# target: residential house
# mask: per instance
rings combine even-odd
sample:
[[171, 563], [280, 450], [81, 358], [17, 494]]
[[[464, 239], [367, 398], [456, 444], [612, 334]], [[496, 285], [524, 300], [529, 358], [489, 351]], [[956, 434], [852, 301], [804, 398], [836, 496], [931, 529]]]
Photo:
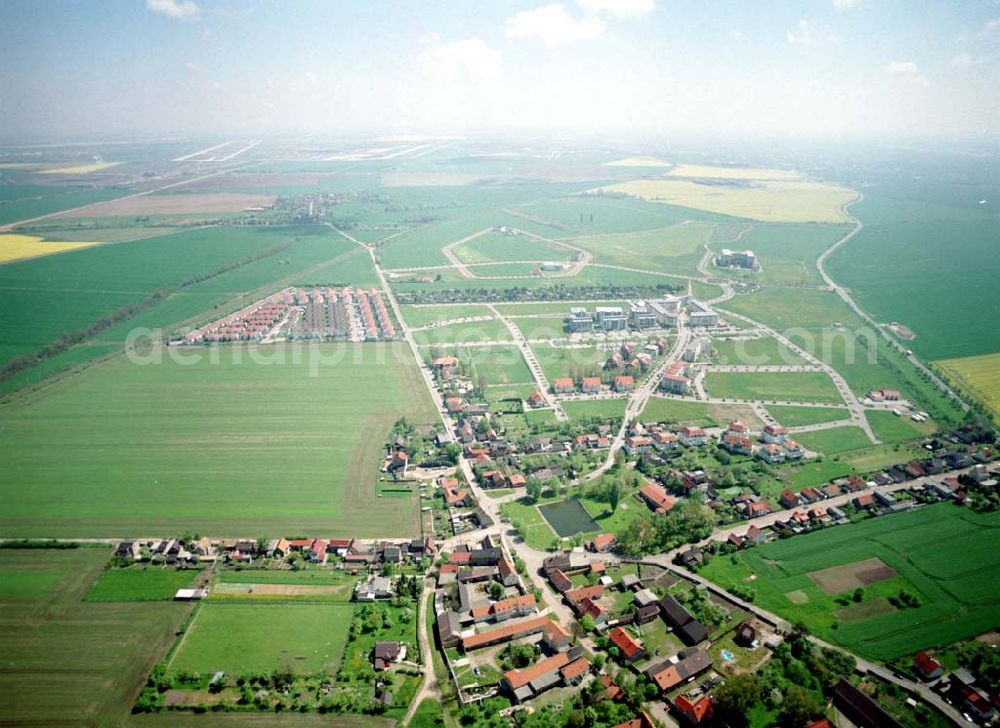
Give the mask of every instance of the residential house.
[[710, 695], [704, 694], [696, 698], [689, 698], [683, 694], [679, 694], [674, 701], [674, 706], [688, 724], [698, 725], [705, 721], [711, 719], [713, 714], [713, 705]]
[[573, 588], [573, 584], [570, 578], [564, 574], [560, 569], [553, 569], [548, 572], [548, 577], [550, 582], [555, 589], [561, 593], [564, 593]]
[[765, 501], [760, 500], [760, 501], [751, 502], [747, 503], [744, 512], [745, 518], [750, 519], [766, 515], [770, 512], [770, 508]]
[[614, 533], [605, 533], [594, 537], [591, 541], [587, 542], [586, 547], [589, 550], [596, 553], [601, 553], [609, 551], [614, 546], [616, 539]]
[[601, 379], [598, 377], [583, 377], [581, 381], [581, 391], [588, 394], [599, 393], [601, 390]]
[[592, 598], [588, 596], [583, 598], [579, 603], [578, 613], [580, 618], [589, 617], [595, 625], [599, 627], [607, 622], [609, 616], [607, 608], [599, 604]]
[[697, 447], [706, 443], [707, 436], [704, 430], [700, 428], [691, 426], [686, 426], [679, 431], [678, 438], [682, 445], [686, 447]]
[[314, 539], [311, 544], [308, 553], [310, 562], [321, 564], [326, 563], [328, 554], [327, 550], [328, 542], [324, 539]]
[[870, 494], [864, 494], [855, 497], [852, 502], [856, 508], [866, 510], [872, 508], [874, 504], [874, 497]]
[[797, 507], [800, 503], [800, 497], [787, 488], [782, 491], [779, 502], [785, 509]]
[[542, 640], [546, 647], [551, 652], [562, 652], [568, 649], [572, 642], [572, 635], [559, 622], [552, 620], [546, 618], [547, 622], [542, 629]]
[[383, 671], [388, 669], [394, 663], [398, 662], [405, 657], [405, 648], [401, 643], [393, 641], [387, 641], [383, 642], [376, 642], [373, 649], [372, 656], [373, 666], [376, 671]]
[[661, 486], [654, 484], [646, 484], [636, 493], [636, 497], [640, 500], [646, 503], [651, 510], [657, 513], [665, 513], [671, 510], [676, 504], [676, 499], [668, 494]]
[[944, 670], [942, 665], [928, 653], [925, 651], [920, 651], [915, 656], [913, 661], [916, 669], [924, 680], [932, 680], [941, 676]]
[[695, 677], [711, 667], [712, 663], [711, 657], [703, 649], [691, 647], [681, 651], [678, 655], [680, 659], [676, 662], [665, 661], [658, 663], [647, 669], [647, 673], [664, 693], [668, 692], [677, 686]]
[[473, 650], [544, 632], [552, 621], [545, 615], [514, 622], [509, 622], [500, 627], [480, 632], [461, 638], [462, 649], [467, 652]]
[[771, 444], [782, 444], [788, 434], [787, 428], [776, 424], [768, 424], [763, 430], [761, 434], [761, 439], [764, 443]]
[[390, 599], [393, 595], [393, 588], [391, 579], [389, 577], [377, 576], [371, 576], [365, 581], [358, 584], [355, 588], [355, 601], [370, 602], [383, 599]]
[[136, 561], [141, 560], [141, 555], [142, 547], [140, 541], [126, 540], [119, 542], [114, 553], [115, 558], [122, 559], [126, 559]]
[[770, 464], [778, 464], [784, 462], [785, 458], [785, 451], [782, 446], [775, 444], [767, 444], [757, 449], [757, 457], [762, 460]]
[[633, 390], [635, 385], [634, 378], [629, 375], [623, 375], [619, 376], [616, 376], [614, 382], [614, 390], [617, 392], [628, 392]]
[[642, 644], [634, 638], [624, 629], [620, 627], [616, 627], [609, 632], [608, 638], [621, 652], [625, 659], [632, 662], [642, 658], [645, 654], [645, 650]]
[[787, 460], [797, 460], [803, 458], [805, 454], [805, 451], [797, 441], [789, 438], [786, 438], [783, 443], [784, 457]]
[[731, 432], [727, 432], [722, 438], [720, 445], [722, 448], [733, 454], [750, 456], [753, 451], [753, 443], [748, 437]]
[[536, 390], [528, 397], [527, 402], [530, 407], [536, 408], [545, 406], [546, 402], [544, 397], [540, 391]]
[[624, 443], [624, 450], [629, 457], [634, 457], [648, 452], [652, 446], [652, 440], [648, 437], [626, 437]]
[[552, 386], [554, 392], [558, 394], [573, 393], [575, 390], [575, 385], [573, 379], [568, 377], [562, 377], [558, 378], [554, 378]]
[[679, 440], [676, 434], [669, 432], [655, 432], [651, 438], [653, 447], [660, 452], [666, 452], [675, 449], [679, 444]]

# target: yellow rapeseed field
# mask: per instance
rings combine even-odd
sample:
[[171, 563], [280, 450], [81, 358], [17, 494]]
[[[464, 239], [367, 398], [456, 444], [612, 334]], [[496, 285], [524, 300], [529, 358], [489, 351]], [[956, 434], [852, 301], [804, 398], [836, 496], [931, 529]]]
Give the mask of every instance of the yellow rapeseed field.
[[46, 242], [40, 237], [18, 234], [1, 234], [0, 239], [0, 264], [12, 261], [65, 252], [92, 246], [101, 243], [89, 242]]
[[801, 179], [801, 175], [795, 171], [761, 168], [734, 168], [703, 165], [681, 164], [672, 169], [665, 176], [677, 177], [727, 179], [752, 180], [794, 180]]
[[981, 400], [995, 413], [1000, 417], [1000, 353], [995, 353], [984, 355], [974, 356], [938, 361], [937, 364]]
[[767, 222], [818, 222], [841, 223], [849, 221], [841, 207], [856, 198], [856, 193], [850, 189], [820, 182], [791, 180], [739, 180], [740, 183], [701, 183], [689, 180], [664, 178], [635, 180], [603, 187], [602, 191], [621, 193], [651, 201], [691, 208]]
[[95, 163], [63, 167], [57, 167], [41, 171], [40, 174], [87, 174], [99, 171], [121, 164], [121, 162], [95, 162]]
[[670, 167], [674, 165], [670, 162], [650, 157], [633, 157], [620, 160], [605, 162], [603, 166], [640, 167]]

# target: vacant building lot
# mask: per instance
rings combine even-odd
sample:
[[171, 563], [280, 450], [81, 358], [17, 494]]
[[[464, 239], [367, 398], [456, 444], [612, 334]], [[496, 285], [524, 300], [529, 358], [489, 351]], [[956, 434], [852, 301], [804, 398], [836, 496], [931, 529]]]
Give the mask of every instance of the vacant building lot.
[[832, 379], [824, 372], [758, 372], [748, 373], [708, 372], [705, 381], [705, 387], [711, 396], [719, 398], [734, 398], [756, 400], [773, 400], [803, 402], [838, 403], [843, 402]]
[[391, 346], [318, 344], [299, 351], [292, 344], [261, 348], [255, 356], [242, 346], [199, 349], [185, 353], [201, 358], [193, 364], [180, 364], [165, 353], [161, 364], [137, 365], [123, 356], [0, 410], [0, 457], [6, 465], [0, 472], [0, 527], [9, 536], [69, 536], [174, 534], [186, 530], [222, 536], [256, 535], [273, 537], [299, 532], [362, 536], [419, 534], [416, 498], [377, 498], [375, 475], [382, 443], [392, 423], [402, 415], [417, 423], [434, 423], [436, 414], [406, 345]]
[[[755, 603], [792, 621], [802, 621], [817, 635], [872, 658], [885, 660], [970, 637], [994, 627], [1000, 614], [1000, 589], [992, 576], [1000, 564], [1000, 513], [978, 514], [945, 503], [902, 514], [877, 518], [755, 547], [733, 557], [713, 558], [700, 573], [723, 586], [750, 585], [756, 592]], [[899, 605], [900, 593], [915, 596], [918, 606]], [[861, 589], [861, 601], [854, 601], [854, 589]]]

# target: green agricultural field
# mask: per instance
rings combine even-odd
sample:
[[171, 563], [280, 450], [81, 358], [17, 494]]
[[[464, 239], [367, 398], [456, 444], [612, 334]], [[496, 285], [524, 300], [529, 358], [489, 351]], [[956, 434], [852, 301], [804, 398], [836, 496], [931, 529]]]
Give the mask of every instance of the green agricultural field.
[[234, 675], [258, 672], [263, 673], [288, 668], [299, 674], [325, 673], [333, 675], [340, 663], [347, 639], [346, 627], [354, 610], [353, 605], [283, 604], [230, 604], [206, 603], [201, 606], [199, 612], [183, 637], [168, 666], [172, 672], [212, 673], [219, 670]]
[[823, 372], [761, 372], [745, 373], [723, 372], [709, 372], [705, 379], [705, 389], [715, 398], [737, 398], [757, 400], [775, 400], [840, 403], [842, 400], [832, 379]]
[[[866, 224], [863, 230], [829, 258], [827, 269], [836, 281], [850, 288], [858, 303], [880, 321], [901, 321], [917, 335], [906, 345], [927, 359], [944, 359], [1000, 352], [1000, 334], [994, 326], [985, 331], [978, 316], [968, 314], [985, 302], [995, 300], [995, 282], [1000, 275], [995, 245], [998, 217], [995, 205], [979, 205], [969, 196], [970, 187], [978, 198], [996, 199], [1000, 189], [988, 164], [977, 171], [965, 166], [959, 175], [942, 175], [940, 169], [907, 178], [895, 174], [889, 183], [866, 192], [864, 201], [851, 208], [853, 213]], [[911, 254], [912, 250], [924, 251], [918, 257]]]
[[846, 408], [834, 407], [803, 407], [774, 405], [767, 407], [768, 412], [782, 425], [786, 427], [796, 427], [835, 421], [848, 418], [850, 414]]
[[581, 420], [593, 418], [598, 418], [620, 422], [624, 415], [627, 404], [627, 400], [623, 398], [612, 399], [569, 401], [562, 404], [564, 410], [571, 420]]
[[201, 571], [193, 569], [180, 570], [159, 566], [143, 566], [141, 567], [117, 568], [112, 567], [103, 572], [85, 597], [85, 601], [100, 602], [171, 600], [178, 589], [190, 588]]
[[411, 355], [404, 345], [321, 345], [303, 348], [297, 361], [291, 345], [260, 348], [255, 359], [244, 346], [184, 351], [201, 360], [186, 366], [165, 353], [161, 364], [135, 365], [123, 356], [0, 409], [3, 468], [0, 472], [0, 527], [9, 536], [93, 536], [97, 534], [177, 533], [186, 530], [222, 536], [273, 536], [303, 532], [343, 532], [355, 536], [418, 533], [418, 502], [412, 498], [377, 498], [374, 479], [384, 439], [392, 423], [402, 415], [414, 422], [433, 423], [437, 416]]
[[[756, 592], [755, 603], [792, 621], [803, 621], [814, 634], [873, 659], [886, 660], [974, 636], [995, 627], [1000, 616], [1000, 592], [995, 579], [988, 578], [1000, 567], [1000, 513], [978, 514], [943, 503], [902, 514], [882, 517], [775, 542], [742, 552], [734, 557], [715, 557], [699, 573], [725, 587], [749, 583]], [[854, 603], [849, 597], [855, 588], [845, 584], [846, 604], [836, 603], [837, 594], [826, 593], [810, 574], [821, 570], [861, 562], [876, 557], [896, 573], [862, 586], [862, 604], [871, 607], [833, 614]], [[917, 597], [921, 606], [899, 609], [881, 601], [903, 590]], [[956, 562], [953, 553], [962, 553], [964, 558]]]
[[[111, 553], [109, 548], [83, 548], [69, 550], [0, 550], [0, 583], [4, 606], [0, 629], [0, 652], [4, 657], [0, 673], [0, 713], [6, 722], [18, 725], [124, 725], [128, 719], [133, 701], [153, 665], [167, 650], [192, 606], [170, 602], [90, 603], [82, 599], [101, 574]], [[44, 700], [39, 698], [38, 685], [44, 683]]]
[[804, 432], [797, 435], [796, 439], [807, 449], [829, 455], [869, 447], [872, 443], [860, 427], [852, 426], [845, 426], [811, 432]]
[[712, 340], [713, 351], [718, 354], [718, 359], [713, 359], [713, 363], [733, 365], [793, 365], [805, 363], [803, 358], [772, 337], [760, 337], [760, 338]]
[[571, 253], [569, 249], [539, 240], [526, 235], [506, 235], [499, 232], [490, 232], [455, 247], [453, 251], [456, 257], [463, 262], [472, 264], [496, 261], [549, 261], [559, 261], [567, 259]]
[[555, 346], [548, 344], [532, 344], [531, 348], [545, 376], [551, 382], [554, 378], [571, 376], [578, 380], [581, 376], [601, 376], [603, 365], [612, 352], [592, 346], [569, 347]]
[[130, 190], [121, 188], [93, 189], [83, 186], [68, 187], [51, 185], [11, 185], [0, 196], [0, 224], [5, 224], [22, 221], [39, 216], [118, 198], [130, 194]]
[[617, 233], [574, 239], [574, 244], [593, 252], [597, 262], [677, 274], [697, 275], [697, 265], [705, 253], [704, 245], [710, 241], [715, 227], [713, 223], [686, 221], [669, 227], [625, 233]]

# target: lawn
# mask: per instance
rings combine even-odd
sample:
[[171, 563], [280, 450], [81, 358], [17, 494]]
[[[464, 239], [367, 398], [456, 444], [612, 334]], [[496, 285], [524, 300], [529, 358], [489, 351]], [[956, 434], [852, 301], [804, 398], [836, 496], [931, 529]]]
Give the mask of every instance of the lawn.
[[872, 443], [861, 428], [854, 426], [843, 426], [834, 428], [809, 432], [804, 432], [796, 435], [796, 439], [806, 448], [815, 452], [820, 452], [827, 456], [847, 451], [869, 447]]
[[850, 417], [847, 408], [831, 407], [803, 407], [774, 405], [766, 408], [769, 413], [782, 425], [786, 427], [796, 427], [834, 421]]
[[[5, 434], [0, 445], [0, 527], [9, 536], [93, 536], [97, 534], [175, 533], [187, 530], [219, 536], [274, 536], [304, 532], [362, 536], [418, 534], [418, 502], [411, 498], [378, 498], [374, 474], [390, 424], [403, 415], [418, 423], [434, 423], [437, 415], [406, 346], [332, 345], [305, 347], [296, 361], [294, 345], [263, 346], [254, 358], [243, 346], [187, 351], [184, 356], [202, 355], [197, 363], [184, 365], [165, 353], [161, 364], [135, 365], [123, 356], [0, 409], [0, 426]], [[216, 364], [208, 354], [219, 354]]]
[[172, 599], [178, 589], [191, 587], [200, 572], [194, 569], [182, 570], [157, 566], [142, 566], [140, 567], [118, 568], [111, 567], [104, 571], [85, 597], [85, 601], [100, 602], [151, 601]]
[[536, 505], [521, 501], [524, 499], [505, 503], [501, 507], [501, 511], [509, 520], [524, 540], [530, 547], [541, 550], [547, 549], [557, 536], [542, 515]]
[[289, 668], [300, 674], [326, 673], [332, 675], [340, 664], [347, 638], [347, 628], [354, 610], [352, 605], [280, 604], [249, 605], [208, 603], [203, 605], [182, 639], [168, 667], [172, 672], [212, 673], [219, 670], [235, 675]]
[[457, 347], [441, 346], [433, 348], [433, 355], [453, 353], [468, 364], [470, 372], [477, 377], [484, 377], [488, 385], [533, 384], [534, 379], [518, 347], [513, 345], [495, 345], [493, 346]]
[[[108, 548], [82, 548], [69, 550], [0, 550], [0, 579], [4, 604], [0, 630], [0, 652], [3, 656], [3, 666], [0, 670], [0, 712], [7, 723], [21, 725], [124, 725], [128, 719], [133, 700], [155, 662], [165, 653], [192, 606], [173, 602], [90, 603], [82, 599], [103, 571], [110, 553]], [[40, 683], [44, 683], [44, 700], [38, 692]]]
[[832, 379], [824, 372], [761, 372], [743, 373], [710, 371], [705, 377], [705, 388], [713, 398], [737, 398], [755, 400], [775, 400], [832, 403], [840, 403], [842, 400]]
[[[945, 503], [902, 514], [882, 517], [775, 542], [734, 555], [714, 558], [699, 573], [725, 587], [750, 582], [756, 591], [755, 603], [792, 621], [804, 621], [813, 633], [873, 659], [886, 660], [973, 636], [996, 626], [1000, 594], [996, 580], [988, 577], [1000, 566], [1000, 513], [976, 514]], [[902, 589], [918, 597], [921, 606], [888, 611], [881, 607], [869, 611], [883, 613], [874, 616], [838, 622], [833, 612], [844, 607], [808, 576], [812, 572], [862, 561], [877, 557], [899, 575], [863, 586], [863, 604], [896, 595]], [[963, 559], [955, 560], [954, 553], [963, 553]]]

